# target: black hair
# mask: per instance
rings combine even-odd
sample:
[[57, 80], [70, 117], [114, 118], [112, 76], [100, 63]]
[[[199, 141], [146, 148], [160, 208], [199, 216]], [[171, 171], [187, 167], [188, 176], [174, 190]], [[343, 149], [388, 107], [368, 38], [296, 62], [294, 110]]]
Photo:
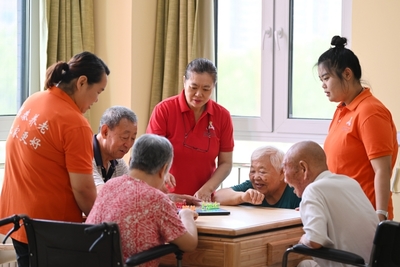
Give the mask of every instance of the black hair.
[[343, 80], [342, 72], [347, 68], [352, 70], [355, 79], [359, 81], [361, 80], [362, 73], [360, 64], [358, 59], [356, 55], [349, 49], [345, 48], [347, 44], [347, 39], [336, 35], [332, 38], [331, 43], [332, 47], [325, 52], [320, 56], [318, 60], [317, 65], [322, 65], [329, 73], [334, 74], [341, 80]]
[[216, 83], [217, 79], [217, 70], [214, 64], [209, 60], [205, 58], [197, 58], [192, 61], [187, 65], [184, 76], [185, 76], [185, 80], [189, 79], [190, 77], [191, 72], [202, 73], [206, 72], [210, 74], [212, 76], [214, 84]]
[[70, 82], [81, 76], [87, 76], [87, 84], [92, 84], [100, 82], [104, 73], [109, 76], [110, 72], [107, 66], [102, 60], [92, 53], [88, 52], [83, 52], [78, 54], [77, 54], [70, 59], [68, 63], [60, 61], [52, 65], [47, 69], [46, 74], [45, 89], [49, 88], [55, 85], [61, 85], [60, 88], [65, 91], [68, 95], [72, 95], [75, 89]]

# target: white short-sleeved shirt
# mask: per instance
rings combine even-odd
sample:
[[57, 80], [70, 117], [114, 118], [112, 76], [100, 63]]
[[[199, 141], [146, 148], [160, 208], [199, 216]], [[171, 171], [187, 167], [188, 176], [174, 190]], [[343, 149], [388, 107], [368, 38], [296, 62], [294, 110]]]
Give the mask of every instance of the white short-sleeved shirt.
[[[300, 213], [306, 236], [309, 240], [320, 244], [325, 247], [334, 248], [352, 252], [362, 256], [368, 263], [376, 228], [379, 222], [378, 217], [371, 203], [362, 190], [358, 182], [353, 179], [343, 175], [334, 174], [329, 171], [324, 171], [318, 176], [314, 182], [307, 186], [302, 196], [302, 200], [300, 204]], [[347, 266], [342, 264], [315, 258], [314, 260], [321, 266]]]
[[[123, 159], [116, 159], [115, 162], [115, 169], [111, 177], [112, 178], [118, 177], [124, 175], [124, 174], [128, 175], [129, 173], [129, 169], [127, 165]], [[101, 166], [97, 165], [95, 160], [93, 157], [93, 176], [96, 187], [97, 186], [105, 183], [104, 179], [102, 175]], [[108, 170], [109, 166], [110, 168], [111, 162], [107, 168]]]

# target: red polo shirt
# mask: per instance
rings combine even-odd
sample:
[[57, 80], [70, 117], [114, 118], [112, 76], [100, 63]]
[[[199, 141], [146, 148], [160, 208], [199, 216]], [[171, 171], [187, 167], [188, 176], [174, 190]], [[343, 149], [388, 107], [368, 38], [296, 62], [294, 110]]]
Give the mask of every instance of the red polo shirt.
[[174, 154], [173, 163], [170, 172], [175, 177], [177, 184], [174, 193], [194, 195], [210, 178], [216, 168], [216, 159], [220, 152], [232, 152], [234, 147], [233, 132], [233, 127], [230, 113], [223, 107], [212, 100], [209, 100], [203, 113], [196, 124], [194, 113], [188, 106], [185, 99], [184, 90], [180, 94], [166, 99], [156, 105], [152, 113], [146, 132], [160, 135], [169, 139], [173, 146], [174, 150]]

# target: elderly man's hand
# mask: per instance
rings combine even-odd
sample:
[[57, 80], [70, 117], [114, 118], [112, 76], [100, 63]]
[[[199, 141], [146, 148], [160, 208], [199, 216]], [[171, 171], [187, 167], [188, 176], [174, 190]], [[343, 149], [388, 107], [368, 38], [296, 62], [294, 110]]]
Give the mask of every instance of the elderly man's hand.
[[252, 204], [257, 205], [262, 204], [263, 201], [265, 197], [264, 194], [263, 194], [256, 190], [252, 189], [248, 189], [243, 195], [242, 198], [243, 202], [251, 203]]

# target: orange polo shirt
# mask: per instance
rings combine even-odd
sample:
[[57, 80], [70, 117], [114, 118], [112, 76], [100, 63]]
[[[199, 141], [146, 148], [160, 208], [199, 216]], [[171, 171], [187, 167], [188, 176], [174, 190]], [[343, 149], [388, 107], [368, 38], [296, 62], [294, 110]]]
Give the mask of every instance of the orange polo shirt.
[[[373, 159], [385, 156], [392, 156], [391, 166], [393, 170], [395, 164], [398, 150], [397, 133], [390, 111], [376, 98], [372, 95], [369, 88], [365, 88], [347, 107], [341, 103], [339, 104], [332, 120], [327, 137], [324, 144], [324, 148], [327, 158], [328, 167], [331, 172], [339, 174], [344, 174], [357, 180], [375, 208], [376, 206], [374, 180], [375, 173], [370, 162]], [[393, 219], [393, 207], [391, 199], [387, 209], [389, 213], [388, 219]]]
[[[92, 174], [92, 160], [93, 156], [92, 139], [92, 131], [88, 122], [71, 98], [59, 88], [53, 87], [48, 90], [36, 93], [29, 97], [22, 106], [15, 119], [6, 142], [6, 155], [4, 180], [0, 202], [0, 218], [22, 213], [34, 218], [78, 222], [82, 222], [82, 213], [75, 200], [71, 187], [69, 176], [69, 172], [75, 173]], [[11, 236], [21, 242], [27, 242], [24, 229], [22, 228]], [[10, 224], [0, 228], [0, 232], [4, 234], [8, 232], [11, 226]]]

